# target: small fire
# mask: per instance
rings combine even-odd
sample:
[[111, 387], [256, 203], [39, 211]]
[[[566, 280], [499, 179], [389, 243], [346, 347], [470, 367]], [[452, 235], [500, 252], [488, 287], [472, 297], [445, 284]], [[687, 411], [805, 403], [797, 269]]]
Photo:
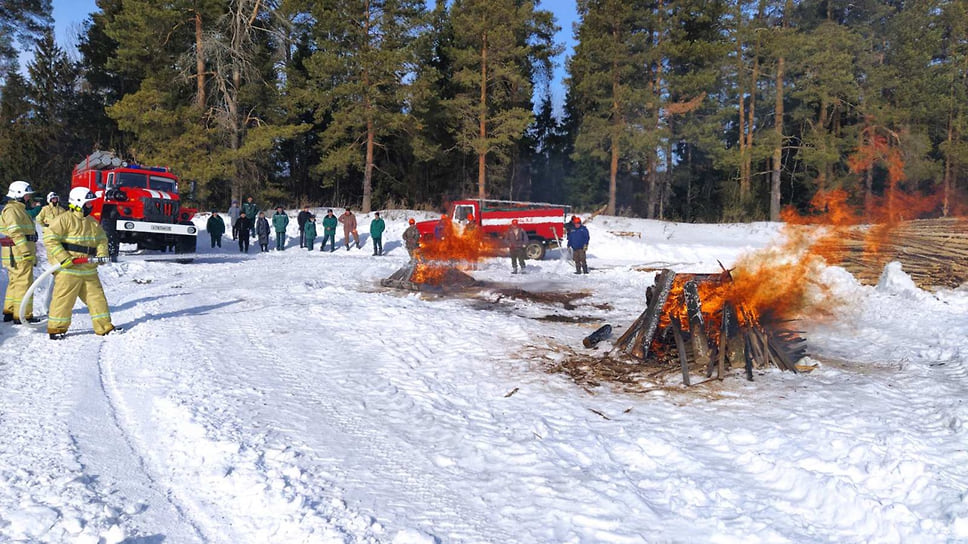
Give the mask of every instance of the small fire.
[[477, 226], [472, 224], [459, 227], [449, 220], [442, 220], [441, 236], [428, 240], [422, 240], [420, 246], [416, 252], [417, 265], [412, 278], [412, 282], [433, 285], [440, 285], [449, 270], [455, 268], [465, 270], [473, 269], [481, 259], [498, 255], [500, 249], [496, 240], [492, 237], [483, 234]]

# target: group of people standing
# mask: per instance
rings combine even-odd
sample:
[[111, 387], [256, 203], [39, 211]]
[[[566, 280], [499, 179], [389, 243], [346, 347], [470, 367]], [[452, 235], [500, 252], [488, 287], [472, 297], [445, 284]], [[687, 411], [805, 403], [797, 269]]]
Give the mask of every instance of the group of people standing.
[[[270, 222], [253, 201], [253, 196], [240, 206], [234, 199], [227, 213], [230, 219], [233, 239], [238, 240], [240, 252], [248, 252], [250, 236], [258, 239], [262, 251], [267, 252], [271, 233], [275, 232], [276, 250], [284, 250], [289, 217], [281, 206], [277, 207]], [[353, 244], [357, 249], [362, 247], [358, 233], [357, 220], [350, 207], [336, 217], [330, 208], [322, 220], [322, 241], [319, 250], [324, 252], [328, 243], [332, 253], [336, 248], [336, 229], [341, 223], [343, 227], [343, 245], [348, 252]], [[588, 274], [586, 253], [590, 238], [588, 231], [579, 217], [573, 216], [565, 225], [568, 247], [571, 251], [577, 274]], [[519, 224], [515, 218], [502, 238], [509, 251], [513, 274], [525, 271], [526, 248], [529, 242], [528, 234]], [[300, 247], [312, 251], [319, 233], [315, 216], [306, 205], [297, 215]], [[386, 226], [379, 212], [375, 212], [369, 227], [374, 256], [383, 255], [382, 237]], [[214, 208], [207, 224], [212, 248], [221, 247], [221, 239], [226, 231], [225, 223]], [[411, 218], [403, 236], [405, 246], [412, 259], [416, 250], [420, 245], [420, 234], [415, 224], [415, 220]], [[467, 225], [475, 225], [472, 215], [467, 218]], [[439, 227], [450, 219], [445, 215], [441, 219]], [[256, 217], [254, 224], [250, 217]]]
[[[29, 288], [34, 281], [33, 270], [35, 262], [38, 237], [34, 220], [43, 226], [43, 239], [48, 261], [57, 267], [48, 315], [47, 331], [51, 339], [63, 339], [70, 326], [74, 302], [79, 298], [88, 306], [95, 334], [106, 335], [118, 329], [112, 324], [108, 305], [97, 271], [97, 264], [90, 261], [90, 257], [108, 258], [108, 243], [106, 234], [98, 222], [89, 215], [96, 196], [86, 188], [78, 187], [70, 191], [67, 210], [61, 207], [59, 195], [52, 193], [47, 194], [47, 204], [33, 216], [28, 212], [28, 204], [34, 191], [28, 182], [18, 180], [10, 184], [3, 209], [0, 213], [0, 230], [5, 236], [2, 245], [2, 260], [8, 279], [3, 308], [3, 321], [18, 324], [25, 322], [39, 322], [33, 315], [32, 301], [22, 304]], [[24, 305], [23, 315], [19, 312]]]
[[[233, 200], [228, 212], [233, 240], [238, 240], [240, 252], [248, 253], [250, 237], [258, 239], [262, 253], [270, 250], [268, 246], [271, 233], [275, 233], [276, 250], [281, 251], [286, 249], [286, 230], [291, 219], [281, 206], [277, 207], [271, 219], [271, 225], [264, 212], [259, 211], [251, 196], [240, 207], [237, 200]], [[322, 241], [319, 251], [325, 251], [326, 245], [330, 244], [330, 253], [336, 249], [336, 229], [339, 224], [343, 225], [345, 249], [349, 250], [352, 242], [358, 249], [362, 247], [358, 231], [356, 217], [351, 208], [347, 208], [338, 218], [330, 208], [322, 220]], [[306, 205], [297, 215], [296, 219], [299, 230], [299, 247], [312, 251], [319, 234], [315, 216]], [[221, 240], [226, 231], [225, 222], [216, 210], [212, 209], [207, 224], [212, 248], [221, 247]], [[383, 255], [382, 236], [386, 226], [379, 212], [375, 212], [369, 228], [373, 246], [373, 256]], [[256, 217], [254, 224], [251, 217]]]

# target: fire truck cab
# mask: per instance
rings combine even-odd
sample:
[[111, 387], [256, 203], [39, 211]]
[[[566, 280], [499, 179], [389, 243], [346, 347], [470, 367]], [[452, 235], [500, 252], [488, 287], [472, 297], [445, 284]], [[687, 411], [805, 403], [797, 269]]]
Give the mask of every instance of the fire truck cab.
[[179, 194], [179, 180], [167, 167], [150, 167], [125, 163], [109, 152], [99, 152], [92, 154], [74, 168], [71, 187], [86, 187], [98, 197], [94, 202], [91, 216], [98, 220], [108, 235], [110, 256], [117, 258], [121, 244], [135, 244], [138, 250], [172, 250], [176, 253], [195, 253], [197, 230], [191, 220], [197, 210], [182, 206]]
[[[502, 237], [510, 227], [512, 220], [517, 220], [519, 225], [528, 234], [529, 242], [526, 248], [527, 259], [542, 260], [547, 250], [557, 248], [565, 236], [565, 217], [570, 207], [556, 204], [514, 201], [473, 199], [452, 201], [450, 216], [451, 221], [464, 225], [472, 221], [486, 234], [496, 237]], [[424, 221], [416, 224], [422, 238], [432, 238], [438, 221]]]

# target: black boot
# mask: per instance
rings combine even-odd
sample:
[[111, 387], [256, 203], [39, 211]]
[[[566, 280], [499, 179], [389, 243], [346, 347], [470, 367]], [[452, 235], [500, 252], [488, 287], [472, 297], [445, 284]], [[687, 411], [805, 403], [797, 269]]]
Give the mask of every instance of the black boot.
[[4, 313], [3, 316], [3, 322], [9, 322], [13, 321], [13, 314], [11, 313]]

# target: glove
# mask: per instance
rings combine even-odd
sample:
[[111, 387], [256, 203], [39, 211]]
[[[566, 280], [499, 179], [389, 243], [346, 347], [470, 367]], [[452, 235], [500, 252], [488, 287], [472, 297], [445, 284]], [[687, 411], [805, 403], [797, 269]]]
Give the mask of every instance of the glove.
[[60, 263], [62, 269], [68, 269], [72, 267], [74, 265], [73, 258], [69, 257]]

